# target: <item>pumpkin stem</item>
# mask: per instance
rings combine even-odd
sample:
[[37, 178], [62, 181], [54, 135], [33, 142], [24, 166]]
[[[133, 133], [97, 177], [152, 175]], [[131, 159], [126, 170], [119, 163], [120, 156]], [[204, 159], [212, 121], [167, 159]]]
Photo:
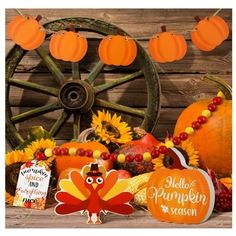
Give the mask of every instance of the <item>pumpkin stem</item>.
[[215, 83], [216, 87], [222, 91], [225, 96], [226, 99], [228, 100], [232, 100], [232, 90], [231, 86], [226, 83], [226, 82], [221, 79], [221, 78], [210, 75], [206, 75], [202, 77], [203, 82], [204, 81], [206, 81], [210, 82], [208, 81]]
[[167, 30], [165, 25], [161, 26], [161, 28], [162, 32], [166, 32]]
[[75, 32], [75, 28], [74, 24], [71, 24], [70, 27], [70, 31]]
[[196, 21], [197, 22], [201, 21], [200, 17], [199, 16], [195, 16], [194, 18]]
[[34, 19], [39, 22], [42, 18], [42, 16], [40, 15], [36, 15], [38, 16]]

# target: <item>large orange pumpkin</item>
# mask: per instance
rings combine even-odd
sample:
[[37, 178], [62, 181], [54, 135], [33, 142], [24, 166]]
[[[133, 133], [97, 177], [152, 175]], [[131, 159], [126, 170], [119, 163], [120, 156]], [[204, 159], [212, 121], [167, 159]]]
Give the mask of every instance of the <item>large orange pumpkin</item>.
[[28, 50], [33, 50], [37, 48], [44, 42], [46, 34], [45, 30], [43, 28], [36, 19], [34, 19], [30, 16], [24, 16], [18, 15], [13, 18], [8, 25], [7, 30], [7, 34], [9, 38], [13, 40], [16, 44], [21, 46], [23, 49]]
[[49, 49], [51, 54], [54, 58], [59, 59], [64, 61], [77, 62], [81, 60], [85, 55], [87, 51], [88, 46], [87, 39], [83, 36], [78, 33], [71, 31], [60, 31], [58, 32], [53, 34], [50, 41], [49, 45]]
[[172, 32], [167, 32], [165, 26], [162, 26], [162, 32], [159, 33], [155, 35], [150, 39], [149, 44], [149, 51], [153, 59], [160, 63], [172, 62], [177, 60], [181, 60], [185, 55], [187, 50], [187, 44], [183, 35], [174, 33]]
[[[199, 151], [200, 163], [201, 168], [208, 168], [212, 169], [217, 173], [219, 177], [231, 176], [232, 170], [232, 100], [224, 99], [222, 104], [216, 107], [217, 109], [202, 127], [194, 132], [195, 133], [189, 136], [189, 140], [193, 142], [195, 149]], [[208, 104], [211, 103], [211, 99], [205, 99], [194, 103], [189, 106], [182, 112], [177, 121], [174, 132], [174, 136], [178, 136], [181, 132], [185, 131], [185, 128], [191, 126], [191, 123], [195, 120], [200, 116], [203, 110], [207, 109]], [[216, 82], [221, 83], [219, 80]], [[228, 95], [231, 93], [228, 91]], [[216, 81], [216, 78], [213, 79]]]
[[222, 42], [228, 38], [229, 34], [229, 28], [226, 22], [220, 17], [216, 15], [216, 16], [209, 17], [205, 17], [202, 21], [199, 17], [194, 17], [197, 22], [192, 32], [191, 33], [191, 37], [192, 41], [195, 45], [197, 47], [201, 50], [206, 51], [211, 51], [221, 44]]
[[[55, 166], [56, 176], [58, 177], [62, 171], [63, 171], [69, 168], [73, 168], [82, 169], [83, 166], [88, 164], [92, 162], [94, 162], [94, 158], [90, 157], [74, 155], [61, 155], [56, 157], [55, 162]], [[66, 148], [70, 149], [71, 148], [75, 148], [77, 149], [82, 148], [85, 150], [90, 149], [93, 151], [98, 150], [101, 152], [105, 152], [109, 153], [108, 149], [103, 145], [101, 143], [97, 142], [93, 141], [95, 142], [82, 143], [76, 142], [71, 142], [65, 143], [60, 146], [62, 148]], [[112, 168], [112, 161], [110, 160], [106, 160], [98, 159], [98, 163], [103, 166], [108, 170]]]
[[208, 174], [201, 169], [191, 168], [186, 165], [185, 159], [177, 149], [173, 148], [174, 149], [168, 149], [167, 154], [172, 160], [172, 164], [171, 169], [165, 168], [159, 168], [151, 175], [147, 185], [147, 189], [146, 192], [148, 209], [155, 218], [161, 221], [168, 222], [191, 224], [200, 223], [208, 219], [213, 210], [215, 199], [215, 194], [213, 184]]
[[108, 65], [123, 66], [127, 66], [131, 64], [134, 60], [136, 58], [137, 52], [137, 47], [135, 41], [131, 38], [126, 36], [116, 35], [110, 35], [104, 38], [103, 38], [99, 45], [98, 51], [99, 55], [100, 58], [103, 63]]

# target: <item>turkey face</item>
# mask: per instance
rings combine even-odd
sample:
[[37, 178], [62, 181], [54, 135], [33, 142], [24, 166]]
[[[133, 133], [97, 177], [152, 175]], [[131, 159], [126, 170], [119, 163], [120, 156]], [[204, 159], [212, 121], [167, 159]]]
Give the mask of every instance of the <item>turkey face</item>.
[[86, 176], [85, 182], [85, 186], [91, 191], [95, 191], [95, 190], [97, 191], [103, 187], [104, 185], [104, 180], [102, 176], [88, 176], [87, 178]]

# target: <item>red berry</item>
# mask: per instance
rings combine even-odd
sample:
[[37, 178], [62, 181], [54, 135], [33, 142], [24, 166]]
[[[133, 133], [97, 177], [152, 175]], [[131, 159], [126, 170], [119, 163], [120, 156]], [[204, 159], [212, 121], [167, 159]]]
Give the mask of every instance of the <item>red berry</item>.
[[217, 106], [213, 103], [212, 103], [208, 105], [208, 110], [212, 112], [214, 112], [216, 110]]
[[68, 155], [69, 151], [68, 148], [61, 148], [60, 153], [62, 155]]
[[222, 98], [218, 96], [216, 97], [214, 97], [212, 101], [214, 103], [212, 104], [219, 105], [222, 103]]
[[60, 155], [60, 149], [61, 151], [60, 147], [55, 147], [52, 152], [54, 156], [55, 155], [57, 156]]
[[111, 153], [113, 154], [110, 154], [110, 160], [112, 161], [116, 161], [117, 159], [117, 155], [115, 153]]
[[199, 122], [198, 121], [194, 121], [194, 123], [193, 121], [191, 126], [194, 130], [198, 130], [200, 127], [201, 126]]
[[27, 201], [24, 203], [24, 207], [29, 208], [31, 208], [31, 202]]
[[160, 146], [158, 150], [160, 152], [158, 153], [165, 154], [167, 151], [167, 147], [165, 146]]
[[134, 160], [134, 156], [130, 154], [129, 153], [126, 157], [126, 161], [128, 162], [132, 162]]
[[154, 149], [151, 153], [152, 158], [154, 159], [158, 157], [159, 156], [159, 152], [158, 149]]
[[110, 154], [106, 152], [102, 152], [101, 154], [101, 158], [104, 160], [108, 160], [110, 158]]
[[77, 155], [81, 156], [85, 156], [85, 150], [83, 148], [79, 148], [77, 151]]
[[207, 119], [205, 116], [199, 116], [197, 119], [197, 121], [201, 124], [202, 124], [206, 123]]
[[181, 143], [181, 139], [178, 137], [174, 137], [172, 141], [173, 141], [174, 145], [179, 145]]
[[187, 140], [188, 136], [189, 135], [185, 132], [181, 132], [183, 133], [180, 133], [179, 138], [184, 141], [185, 140]]
[[46, 159], [46, 155], [43, 153], [45, 152], [39, 151], [35, 153], [35, 158], [37, 161], [41, 161]]
[[141, 162], [143, 159], [143, 155], [139, 154], [136, 154], [134, 158], [135, 161], [137, 162]]
[[85, 149], [85, 155], [88, 157], [92, 157], [93, 155], [93, 151], [91, 149], [87, 149], [86, 151]]

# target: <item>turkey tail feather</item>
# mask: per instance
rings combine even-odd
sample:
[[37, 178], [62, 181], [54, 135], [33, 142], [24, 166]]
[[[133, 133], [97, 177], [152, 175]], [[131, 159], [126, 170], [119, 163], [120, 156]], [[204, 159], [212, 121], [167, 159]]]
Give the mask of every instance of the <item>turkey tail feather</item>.
[[105, 206], [105, 210], [115, 213], [119, 214], [126, 215], [133, 213], [133, 207], [127, 204], [122, 204], [118, 205], [107, 205]]

